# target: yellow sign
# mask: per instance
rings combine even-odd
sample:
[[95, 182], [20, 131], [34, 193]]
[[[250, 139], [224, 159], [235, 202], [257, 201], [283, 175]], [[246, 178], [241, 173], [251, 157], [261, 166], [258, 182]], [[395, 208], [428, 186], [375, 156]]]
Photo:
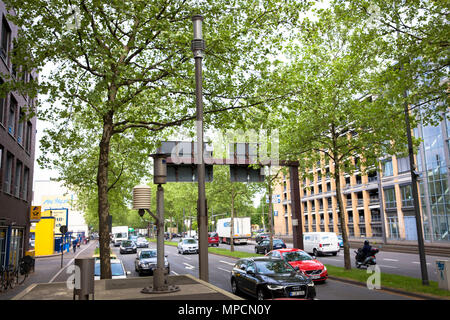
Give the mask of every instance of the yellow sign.
[[53, 209], [49, 210], [45, 210], [42, 214], [44, 216], [50, 217], [54, 217], [55, 219], [54, 232], [55, 234], [59, 234], [61, 230], [59, 230], [62, 225], [67, 225], [68, 211], [68, 209]]
[[30, 221], [39, 221], [41, 218], [41, 206], [31, 206], [30, 215]]

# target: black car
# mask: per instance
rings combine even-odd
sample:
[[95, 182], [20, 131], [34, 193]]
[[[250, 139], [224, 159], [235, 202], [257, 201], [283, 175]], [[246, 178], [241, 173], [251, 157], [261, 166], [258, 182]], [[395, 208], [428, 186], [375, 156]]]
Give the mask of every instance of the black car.
[[[135, 271], [138, 272], [139, 276], [143, 275], [144, 273], [148, 273], [153, 274], [153, 272], [157, 267], [157, 250], [151, 249], [149, 250], [143, 250], [139, 252], [135, 260]], [[170, 272], [170, 266], [168, 260], [166, 259], [167, 255], [166, 254], [164, 259], [165, 265], [167, 272], [168, 275]]]
[[282, 298], [294, 298], [311, 299], [315, 298], [316, 294], [314, 283], [310, 278], [304, 275], [281, 259], [269, 257], [258, 257], [254, 258], [247, 258], [238, 260], [234, 266], [231, 275], [231, 287], [234, 294], [244, 293], [255, 297], [259, 300]]
[[255, 239], [256, 243], [260, 243], [260, 242], [269, 238], [270, 236], [270, 234], [266, 233], [260, 233], [256, 235]]
[[[263, 240], [263, 241], [255, 245], [255, 253], [261, 253], [265, 254], [270, 251], [271, 251], [270, 246], [270, 239], [266, 239], [268, 240]], [[273, 250], [286, 248], [286, 244], [280, 239], [273, 239]]]
[[129, 240], [125, 240], [121, 242], [120, 248], [120, 252], [121, 254], [126, 253], [136, 253], [137, 251], [137, 247], [135, 243], [133, 241]]

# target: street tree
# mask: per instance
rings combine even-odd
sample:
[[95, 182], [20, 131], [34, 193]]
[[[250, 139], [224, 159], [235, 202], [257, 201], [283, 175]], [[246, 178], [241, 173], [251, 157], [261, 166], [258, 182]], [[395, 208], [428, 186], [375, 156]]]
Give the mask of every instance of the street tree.
[[[274, 72], [274, 82], [284, 86], [283, 90], [289, 90], [291, 94], [282, 105], [273, 105], [279, 112], [278, 123], [280, 127], [280, 157], [292, 160], [298, 160], [300, 164], [300, 172], [311, 177], [316, 170], [331, 162], [330, 170], [335, 183], [337, 204], [340, 215], [340, 229], [344, 242], [345, 269], [351, 269], [345, 205], [343, 199], [341, 180], [345, 172], [351, 175], [358, 169], [363, 173], [378, 167], [378, 158], [405, 150], [406, 138], [403, 123], [402, 106], [397, 103], [388, 104], [383, 100], [377, 100], [371, 94], [371, 86], [374, 75], [381, 67], [376, 55], [384, 46], [379, 46], [372, 34], [365, 34], [356, 29], [350, 30], [336, 22], [335, 15], [331, 9], [318, 11], [318, 21], [305, 20], [301, 27], [304, 31], [288, 49], [289, 63]], [[359, 159], [359, 169], [355, 165], [355, 158]]]
[[[250, 1], [227, 2], [167, 1], [122, 0], [105, 2], [82, 0], [73, 1], [5, 0], [5, 4], [12, 14], [7, 18], [19, 27], [19, 38], [13, 49], [13, 63], [23, 70], [35, 70], [40, 73], [44, 66], [52, 62], [52, 69], [48, 77], [22, 84], [9, 77], [2, 86], [4, 90], [19, 90], [33, 97], [39, 92], [48, 95], [47, 108], [39, 110], [39, 117], [53, 123], [48, 130], [42, 146], [57, 158], [76, 150], [82, 153], [87, 142], [96, 146], [98, 154], [96, 168], [100, 244], [101, 278], [111, 278], [107, 221], [110, 209], [109, 191], [111, 186], [110, 171], [111, 142], [116, 135], [125, 136], [142, 149], [153, 150], [162, 131], [183, 124], [193, 126], [195, 118], [194, 71], [190, 46], [192, 38], [192, 15], [202, 13], [207, 20], [204, 31], [207, 47], [205, 59], [205, 120], [208, 125], [220, 125], [246, 112], [244, 108], [261, 103], [254, 93], [258, 78], [257, 69], [253, 66], [263, 61], [265, 42], [272, 37], [281, 37], [276, 32], [278, 25], [298, 19], [299, 5], [296, 1], [260, 1], [257, 6]], [[42, 161], [59, 170], [69, 170], [73, 161], [66, 156], [66, 164], [60, 167], [45, 155]], [[238, 114], [231, 110], [242, 110]], [[79, 182], [70, 180], [71, 185]]]

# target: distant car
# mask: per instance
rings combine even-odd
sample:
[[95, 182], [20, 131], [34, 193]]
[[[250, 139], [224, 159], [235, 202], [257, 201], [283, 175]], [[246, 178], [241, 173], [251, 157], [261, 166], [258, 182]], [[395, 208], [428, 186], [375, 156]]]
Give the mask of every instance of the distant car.
[[[270, 239], [268, 240], [264, 240], [259, 243], [255, 245], [255, 253], [261, 253], [265, 254], [270, 251]], [[273, 239], [273, 249], [279, 249], [286, 248], [286, 244], [280, 239]]]
[[[155, 249], [151, 249], [149, 250], [143, 250], [138, 253], [135, 262], [135, 271], [138, 272], [139, 276], [143, 275], [144, 273], [148, 273], [153, 274], [153, 272], [157, 267], [157, 250]], [[166, 268], [168, 275], [170, 272], [170, 266], [168, 260], [166, 259], [167, 255], [166, 254], [164, 260], [165, 264], [165, 268]]]
[[126, 253], [137, 253], [137, 247], [135, 243], [133, 241], [129, 240], [125, 240], [121, 242], [120, 248], [120, 252], [121, 254]]
[[279, 258], [290, 264], [294, 268], [298, 268], [300, 272], [311, 278], [314, 282], [325, 282], [328, 277], [328, 273], [326, 267], [319, 261], [315, 259], [308, 254], [302, 250], [294, 248], [290, 249], [280, 249], [269, 252], [266, 256], [275, 258]]
[[208, 235], [208, 243], [209, 245], [218, 247], [219, 245], [219, 238], [218, 233], [214, 232], [209, 232]]
[[338, 235], [337, 237], [338, 239], [339, 247], [342, 248], [344, 247], [343, 239], [342, 236]]
[[[126, 271], [124, 266], [121, 260], [117, 259], [112, 259], [110, 260], [111, 268], [112, 279], [124, 279], [128, 277], [126, 276], [132, 274], [128, 271]], [[100, 270], [100, 260], [96, 260], [95, 262], [94, 269], [94, 280], [100, 280], [101, 271]]]
[[277, 259], [266, 257], [259, 257], [255, 258], [247, 258], [238, 260], [234, 266], [231, 275], [231, 286], [233, 294], [237, 294], [241, 292], [255, 297], [259, 300], [281, 298], [296, 298], [311, 299], [315, 298], [316, 294], [314, 283], [310, 278], [301, 273], [297, 272], [292, 266], [281, 259]]
[[181, 238], [179, 242], [177, 247], [178, 249], [178, 253], [184, 254], [187, 253], [198, 253], [198, 242], [196, 239], [192, 238]]
[[270, 234], [266, 233], [260, 233], [256, 235], [255, 240], [258, 243], [264, 240], [269, 238], [270, 236]]
[[149, 243], [146, 238], [142, 237], [140, 237], [140, 239], [139, 237], [135, 243], [138, 249], [139, 248], [148, 248], [149, 244]]
[[331, 254], [335, 257], [340, 250], [337, 236], [335, 233], [329, 232], [307, 232], [303, 233], [303, 237], [304, 251], [312, 254], [316, 256], [327, 254]]

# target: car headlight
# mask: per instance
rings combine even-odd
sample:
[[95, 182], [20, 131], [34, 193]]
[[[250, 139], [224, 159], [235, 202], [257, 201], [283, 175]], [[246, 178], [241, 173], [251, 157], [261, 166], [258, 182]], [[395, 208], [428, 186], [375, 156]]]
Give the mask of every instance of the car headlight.
[[269, 284], [268, 286], [267, 284], [268, 289], [273, 290], [280, 290], [284, 289], [284, 286], [278, 285]]
[[148, 265], [145, 263], [140, 263], [141, 268], [142, 267], [146, 267]]
[[324, 266], [323, 271], [327, 271], [327, 269], [325, 265]]

